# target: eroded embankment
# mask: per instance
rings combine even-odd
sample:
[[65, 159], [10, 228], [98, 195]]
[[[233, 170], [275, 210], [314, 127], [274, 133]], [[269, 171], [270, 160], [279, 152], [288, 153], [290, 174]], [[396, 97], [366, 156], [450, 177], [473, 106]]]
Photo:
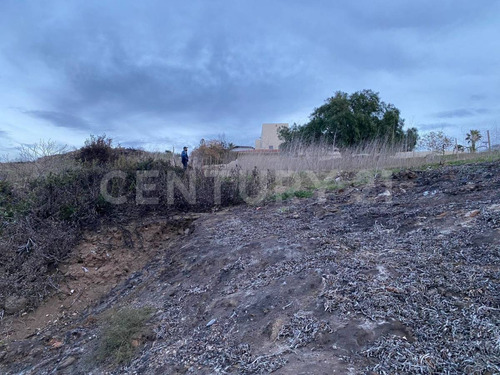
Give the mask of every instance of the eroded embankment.
[[[146, 264], [160, 255], [176, 237], [188, 234], [192, 223], [199, 216], [191, 214], [188, 214], [129, 222], [125, 224], [103, 226], [99, 231], [85, 231], [69, 257], [60, 264], [57, 269], [59, 283], [54, 285], [56, 292], [34, 310], [21, 311], [13, 316], [3, 316], [1, 328], [2, 343], [13, 342], [36, 336], [44, 336], [45, 332], [69, 325], [88, 308], [95, 305], [114, 288], [130, 276], [143, 269]], [[60, 344], [60, 340], [53, 337], [48, 340], [52, 347]]]

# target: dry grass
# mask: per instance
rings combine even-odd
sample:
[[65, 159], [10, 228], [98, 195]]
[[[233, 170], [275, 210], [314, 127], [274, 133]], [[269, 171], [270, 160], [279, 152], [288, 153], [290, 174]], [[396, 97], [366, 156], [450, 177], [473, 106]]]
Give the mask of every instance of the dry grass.
[[101, 335], [100, 342], [95, 353], [95, 358], [97, 362], [111, 362], [115, 364], [125, 363], [131, 360], [139, 346], [142, 342], [142, 338], [145, 334], [145, 329], [147, 321], [151, 318], [152, 313], [152, 309], [146, 307], [137, 309], [128, 308], [117, 311], [113, 311], [107, 315]]
[[462, 153], [448, 153], [444, 155], [438, 153], [424, 152], [402, 152], [402, 147], [396, 146], [380, 141], [374, 141], [367, 144], [348, 149], [339, 150], [330, 145], [322, 144], [307, 146], [298, 143], [281, 152], [271, 152], [266, 150], [238, 153], [237, 160], [226, 165], [206, 167], [207, 169], [224, 171], [237, 167], [247, 171], [255, 168], [259, 170], [290, 171], [296, 172], [305, 171], [325, 172], [330, 171], [347, 171], [397, 169], [415, 168], [431, 164], [446, 164], [452, 162], [460, 162], [477, 160], [482, 161], [497, 160], [500, 156], [500, 152]]
[[[21, 187], [31, 180], [54, 174], [58, 175], [70, 171], [80, 171], [85, 167], [77, 159], [77, 150], [61, 155], [48, 156], [31, 161], [22, 161], [6, 162], [0, 163], [0, 180], [7, 181]], [[113, 160], [106, 164], [106, 168], [110, 170], [125, 170], [139, 166], [143, 167], [154, 162], [160, 162], [173, 167], [181, 167], [180, 159], [170, 153], [160, 152], [149, 152], [117, 148], [113, 150], [116, 156]]]

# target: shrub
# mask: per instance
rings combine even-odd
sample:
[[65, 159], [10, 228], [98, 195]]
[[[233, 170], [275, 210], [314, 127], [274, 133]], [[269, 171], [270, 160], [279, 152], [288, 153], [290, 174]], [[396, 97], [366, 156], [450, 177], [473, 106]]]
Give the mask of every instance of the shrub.
[[116, 159], [117, 155], [113, 152], [112, 143], [112, 139], [107, 137], [105, 135], [97, 136], [91, 135], [90, 138], [85, 141], [85, 145], [80, 150], [78, 154], [78, 159], [84, 163], [88, 163], [105, 164]]
[[[35, 174], [21, 184], [0, 180], [0, 303], [13, 294], [28, 299], [28, 308], [35, 308], [48, 296], [57, 290], [63, 274], [54, 271], [69, 255], [83, 230], [96, 229], [103, 223], [119, 220], [132, 220], [150, 214], [165, 214], [182, 211], [208, 211], [215, 205], [226, 206], [242, 202], [239, 189], [237, 173], [221, 180], [220, 201], [215, 200], [215, 177], [208, 177], [201, 171], [195, 170], [186, 175], [181, 168], [175, 168], [166, 160], [150, 159], [148, 155], [139, 158], [134, 154], [124, 155], [115, 162], [103, 164], [97, 159], [83, 158], [88, 162], [44, 174]], [[150, 182], [156, 184], [156, 192], [144, 192], [145, 196], [159, 196], [159, 204], [136, 204], [137, 171], [158, 171], [158, 175]], [[101, 186], [109, 171], [115, 171], [117, 162], [121, 164], [122, 177], [111, 178], [106, 185], [106, 193], [114, 197], [126, 197], [126, 203], [114, 204], [105, 199]], [[90, 152], [100, 148], [99, 144], [110, 147], [111, 143], [100, 136], [100, 141], [94, 137], [82, 150], [88, 151], [91, 158], [101, 154]], [[196, 187], [195, 199], [183, 196], [180, 183]], [[168, 190], [175, 177], [174, 201], [169, 201]], [[247, 186], [259, 186], [253, 181], [259, 177], [251, 173]], [[113, 149], [116, 155], [119, 150]]]

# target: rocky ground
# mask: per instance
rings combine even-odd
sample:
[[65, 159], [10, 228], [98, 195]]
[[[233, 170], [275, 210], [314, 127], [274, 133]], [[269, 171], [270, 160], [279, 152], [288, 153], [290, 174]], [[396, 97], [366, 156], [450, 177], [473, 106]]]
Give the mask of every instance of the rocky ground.
[[[125, 275], [117, 285], [97, 302], [48, 322], [34, 332], [21, 335], [10, 332], [0, 343], [0, 373], [9, 374], [310, 374], [499, 374], [500, 367], [500, 166], [498, 162], [416, 171], [406, 171], [361, 187], [350, 186], [310, 198], [271, 203], [261, 206], [240, 206], [217, 212], [181, 218], [163, 217], [149, 217], [136, 224], [138, 235], [123, 238], [122, 247], [142, 252], [133, 239], [143, 238], [155, 243], [156, 251], [150, 254], [152, 260], [139, 270]], [[106, 362], [98, 365], [93, 359], [102, 331], [101, 317], [110, 309], [124, 307], [151, 307], [153, 312], [146, 331], [136, 339], [137, 352], [131, 362], [117, 366]], [[10, 327], [16, 321], [28, 320], [31, 314], [14, 318], [3, 318], [2, 325]]]

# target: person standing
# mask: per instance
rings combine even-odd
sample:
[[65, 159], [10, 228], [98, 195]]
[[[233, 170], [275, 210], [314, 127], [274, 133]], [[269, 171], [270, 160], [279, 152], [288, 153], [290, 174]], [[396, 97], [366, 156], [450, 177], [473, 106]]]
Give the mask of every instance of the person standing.
[[184, 147], [182, 152], [181, 155], [181, 159], [183, 166], [184, 170], [187, 170], [188, 164], [189, 159], [187, 150], [189, 149], [186, 147]]

